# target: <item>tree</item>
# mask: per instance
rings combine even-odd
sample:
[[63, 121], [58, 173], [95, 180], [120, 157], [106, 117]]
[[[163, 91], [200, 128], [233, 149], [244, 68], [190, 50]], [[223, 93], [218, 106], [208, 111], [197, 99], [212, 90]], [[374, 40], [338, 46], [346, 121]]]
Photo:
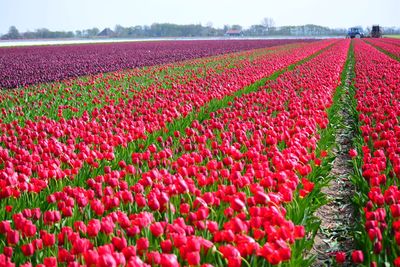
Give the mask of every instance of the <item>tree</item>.
[[262, 25], [251, 25], [249, 29], [247, 31], [249, 35], [256, 36], [262, 36], [266, 34], [266, 28]]
[[50, 30], [49, 30], [46, 28], [40, 28], [42, 29], [38, 29], [36, 30], [37, 38], [51, 38], [51, 34]]
[[28, 31], [26, 32], [21, 34], [22, 36], [22, 38], [27, 39], [32, 39], [36, 38], [36, 36], [35, 32]]
[[125, 37], [129, 34], [127, 34], [128, 29], [118, 24], [117, 24], [114, 29], [115, 35], [118, 37]]
[[268, 17], [265, 17], [261, 22], [261, 23], [267, 30], [268, 32], [271, 28], [275, 27], [275, 23], [273, 19]]
[[96, 27], [95, 27], [91, 29], [87, 29], [83, 31], [83, 35], [86, 37], [93, 37], [98, 36], [96, 35], [100, 32], [98, 28]]
[[233, 24], [235, 25], [232, 25], [231, 29], [234, 30], [242, 31], [240, 30], [242, 30], [242, 26], [237, 24]]
[[11, 26], [9, 29], [8, 33], [7, 34], [7, 38], [10, 39], [17, 39], [21, 38], [21, 36], [18, 30], [15, 26]]
[[223, 30], [224, 33], [230, 29], [231, 27], [228, 25], [224, 25]]

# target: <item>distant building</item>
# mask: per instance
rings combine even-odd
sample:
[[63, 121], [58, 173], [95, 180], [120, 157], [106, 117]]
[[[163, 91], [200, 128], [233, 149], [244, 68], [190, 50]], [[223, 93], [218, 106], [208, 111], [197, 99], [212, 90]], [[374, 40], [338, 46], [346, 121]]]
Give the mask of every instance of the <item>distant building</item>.
[[231, 29], [232, 30], [228, 30], [225, 34], [225, 36], [243, 36], [243, 32], [241, 30], [237, 30]]
[[101, 32], [97, 34], [97, 37], [113, 37], [115, 35], [114, 31], [113, 31], [109, 28], [105, 28], [105, 29], [101, 31]]

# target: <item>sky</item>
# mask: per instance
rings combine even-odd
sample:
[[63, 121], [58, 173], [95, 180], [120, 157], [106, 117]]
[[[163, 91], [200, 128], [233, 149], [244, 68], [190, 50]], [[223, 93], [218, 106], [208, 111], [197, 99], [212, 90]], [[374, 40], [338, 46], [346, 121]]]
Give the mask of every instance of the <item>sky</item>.
[[97, 27], [101, 30], [106, 27], [114, 28], [116, 24], [124, 26], [149, 25], [156, 22], [160, 23], [193, 24], [200, 24], [205, 25], [211, 22], [214, 27], [222, 27], [228, 25], [239, 24], [246, 28], [254, 24], [260, 24], [263, 17], [271, 17], [275, 22], [276, 26], [314, 24], [336, 28], [346, 28], [358, 25], [366, 27], [375, 24], [400, 27], [400, 0], [283, 0], [249, 0], [243, 1], [233, 0], [95, 0], [0, 0], [0, 33], [6, 33], [11, 25], [15, 26], [22, 32], [29, 30], [33, 31], [39, 28], [47, 28], [51, 30], [79, 30]]

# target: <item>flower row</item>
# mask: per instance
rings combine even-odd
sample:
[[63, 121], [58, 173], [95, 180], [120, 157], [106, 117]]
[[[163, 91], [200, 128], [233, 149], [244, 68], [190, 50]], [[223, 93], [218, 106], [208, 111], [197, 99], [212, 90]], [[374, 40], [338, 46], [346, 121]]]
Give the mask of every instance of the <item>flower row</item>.
[[[364, 253], [364, 263], [373, 266], [383, 266], [389, 261], [391, 265], [400, 266], [399, 250], [400, 240], [400, 192], [397, 185], [400, 172], [400, 132], [398, 116], [400, 115], [400, 63], [394, 60], [363, 41], [356, 40], [354, 44], [355, 62], [355, 95], [357, 102], [357, 113], [359, 124], [358, 150], [352, 152], [355, 174], [354, 180], [359, 192], [356, 202], [360, 211], [360, 230], [361, 234], [356, 236]], [[359, 151], [360, 156], [356, 157]]]
[[389, 41], [383, 40], [384, 41], [377, 39], [372, 39], [368, 40], [368, 42], [375, 46], [376, 46], [391, 54], [400, 59], [400, 42], [397, 41], [397, 44], [392, 41], [387, 42]]

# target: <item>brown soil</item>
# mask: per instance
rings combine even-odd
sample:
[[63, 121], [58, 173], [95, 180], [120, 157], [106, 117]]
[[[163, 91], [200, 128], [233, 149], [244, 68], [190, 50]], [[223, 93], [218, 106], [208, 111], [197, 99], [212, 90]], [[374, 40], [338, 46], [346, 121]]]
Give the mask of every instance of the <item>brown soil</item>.
[[[352, 141], [354, 134], [351, 127], [352, 119], [347, 109], [342, 109], [339, 114], [342, 117], [343, 127], [337, 130], [336, 139], [338, 146], [334, 151], [336, 157], [334, 161], [330, 175], [334, 177], [328, 186], [321, 190], [331, 200], [328, 204], [323, 206], [316, 212], [316, 216], [321, 219], [320, 229], [315, 239], [314, 245], [311, 253], [317, 256], [313, 266], [331, 266], [336, 251], [341, 251], [348, 252], [354, 249], [353, 239], [351, 232], [354, 221], [353, 215], [354, 211], [351, 203], [351, 199], [354, 193], [354, 187], [349, 179], [352, 172], [352, 168], [348, 152], [352, 145]], [[340, 101], [346, 102], [348, 87], [350, 81], [351, 65], [347, 71], [347, 76], [345, 88], [345, 92]], [[346, 262], [343, 266], [351, 266], [350, 262]]]

